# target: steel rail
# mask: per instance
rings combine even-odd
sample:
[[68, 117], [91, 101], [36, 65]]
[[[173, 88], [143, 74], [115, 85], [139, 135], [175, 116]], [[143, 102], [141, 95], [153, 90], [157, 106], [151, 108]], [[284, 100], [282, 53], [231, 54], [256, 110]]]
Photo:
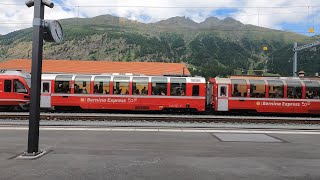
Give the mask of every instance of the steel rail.
[[[108, 121], [112, 120], [123, 121], [142, 121], [175, 122], [239, 122], [262, 123], [280, 123], [315, 124], [320, 124], [320, 117], [281, 117], [259, 116], [235, 116], [213, 115], [174, 115], [160, 114], [156, 115], [150, 114], [123, 114], [89, 113], [40, 113], [40, 120], [52, 120], [61, 121], [68, 120], [91, 121]], [[29, 118], [29, 113], [0, 113], [0, 119], [25, 120]]]

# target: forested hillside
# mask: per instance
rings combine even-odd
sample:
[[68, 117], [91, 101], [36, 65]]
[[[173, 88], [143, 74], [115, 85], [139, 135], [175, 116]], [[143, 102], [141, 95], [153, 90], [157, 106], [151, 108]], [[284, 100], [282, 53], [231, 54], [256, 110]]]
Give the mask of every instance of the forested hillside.
[[[281, 72], [282, 75], [287, 76], [291, 76], [293, 67], [292, 65], [293, 59], [293, 53], [292, 46], [289, 45], [276, 51], [271, 55], [270, 59], [271, 59], [268, 63], [269, 70], [274, 73]], [[304, 71], [308, 73], [306, 74], [311, 76], [315, 74], [316, 72], [320, 73], [320, 48], [315, 47], [305, 50], [299, 51], [298, 54], [298, 71], [300, 70], [304, 70]]]
[[[192, 20], [182, 17], [175, 17], [155, 23], [147, 24], [116, 17], [108, 15], [85, 19], [69, 19], [61, 20], [62, 25], [65, 32], [65, 39], [63, 43], [45, 43], [44, 48], [44, 59], [65, 59], [129, 61], [183, 62], [187, 63], [190, 70], [196, 75], [201, 75], [206, 77], [210, 77], [218, 75], [223, 76], [230, 75], [238, 71], [242, 72], [262, 70], [283, 75], [292, 75], [292, 60], [289, 62], [292, 55], [292, 47], [294, 42], [303, 43], [307, 43], [320, 38], [316, 37], [311, 38], [289, 32], [285, 32], [248, 25], [245, 25], [231, 18], [227, 18], [223, 20], [212, 17], [200, 23], [193, 22]], [[29, 28], [0, 36], [0, 59], [31, 58], [31, 33], [32, 29]], [[299, 53], [299, 70], [303, 69], [309, 76], [320, 71], [320, 62], [319, 47]], [[268, 47], [267, 51], [263, 51], [263, 47]]]

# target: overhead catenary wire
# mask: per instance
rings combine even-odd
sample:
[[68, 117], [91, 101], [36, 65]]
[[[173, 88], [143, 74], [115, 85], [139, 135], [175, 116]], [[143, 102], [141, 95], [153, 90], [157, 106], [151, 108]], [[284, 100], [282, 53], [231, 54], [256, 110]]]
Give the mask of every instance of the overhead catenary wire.
[[[181, 8], [186, 9], [184, 8], [193, 9], [199, 9], [218, 8], [237, 9], [244, 9], [271, 8], [277, 9], [278, 8], [295, 8], [320, 7], [320, 3], [319, 5], [302, 5], [292, 6], [288, 5], [284, 6], [149, 6], [143, 5], [145, 6], [139, 5], [130, 6], [126, 5], [79, 5], [81, 4], [76, 5], [56, 4], [55, 5], [55, 6], [68, 7], [78, 7], [97, 8], [101, 8], [105, 7], [112, 8], [169, 8], [177, 8], [177, 9]], [[0, 5], [13, 6], [25, 6], [25, 4], [21, 3], [0, 3]]]

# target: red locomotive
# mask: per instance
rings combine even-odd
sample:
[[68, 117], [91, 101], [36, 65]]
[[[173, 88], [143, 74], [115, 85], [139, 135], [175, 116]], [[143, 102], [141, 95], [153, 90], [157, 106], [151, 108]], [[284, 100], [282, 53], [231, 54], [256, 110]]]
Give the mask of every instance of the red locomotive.
[[0, 70], [0, 108], [6, 110], [12, 110], [27, 109], [30, 101], [30, 92], [29, 88], [31, 84], [31, 78], [30, 74], [24, 73], [20, 71], [12, 70]]
[[[128, 74], [77, 75], [67, 74], [43, 74], [41, 88], [41, 107], [51, 109], [87, 109], [155, 111], [160, 111], [164, 110], [173, 111], [195, 111], [199, 112], [210, 111], [214, 112], [225, 111], [252, 111], [260, 113], [281, 113], [320, 114], [320, 83], [319, 79], [296, 78], [252, 77], [212, 78], [206, 83], [204, 77], [188, 77], [148, 76]], [[26, 82], [21, 75], [19, 80], [26, 88], [23, 92], [15, 93], [27, 104], [29, 101], [29, 90], [27, 82], [30, 78]], [[4, 101], [6, 96], [1, 95], [1, 101], [11, 105], [17, 99], [10, 101]], [[14, 83], [17, 76], [10, 75], [10, 79]], [[14, 94], [14, 85], [11, 85], [11, 93]], [[3, 86], [0, 85], [0, 89], [3, 94]], [[21, 105], [22, 100], [15, 104]], [[4, 80], [0, 81], [4, 85]]]

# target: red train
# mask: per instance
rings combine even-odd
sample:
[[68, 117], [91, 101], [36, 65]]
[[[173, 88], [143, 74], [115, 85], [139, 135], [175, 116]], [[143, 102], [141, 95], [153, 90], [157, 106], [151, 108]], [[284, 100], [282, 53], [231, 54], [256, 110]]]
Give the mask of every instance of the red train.
[[200, 77], [176, 77], [154, 76], [117, 75], [62, 75], [44, 74], [42, 77], [42, 85], [41, 106], [47, 108], [52, 108], [52, 107], [65, 109], [69, 108], [94, 109], [134, 110], [186, 110], [205, 111], [206, 83], [204, 78]]
[[31, 78], [30, 74], [12, 70], [11, 71], [5, 70], [0, 70], [0, 108], [6, 110], [17, 110], [22, 109], [27, 110], [30, 99], [29, 92], [30, 92], [29, 88], [31, 84]]
[[208, 90], [210, 94], [212, 91], [212, 96], [208, 95], [208, 100], [207, 102], [212, 104], [215, 111], [251, 111], [263, 113], [289, 113], [308, 114], [306, 113], [315, 114], [320, 114], [320, 81], [318, 80], [291, 78], [279, 78], [257, 77], [235, 77], [231, 78], [213, 78], [209, 80]]
[[[164, 110], [173, 111], [195, 111], [199, 112], [210, 111], [246, 111], [244, 112], [252, 111], [262, 113], [301, 113], [320, 114], [320, 83], [319, 79], [274, 78], [264, 77], [243, 77], [221, 78], [211, 78], [207, 83], [203, 77], [177, 77], [155, 76], [146, 76], [127, 74], [119, 75], [121, 74], [83, 75], [59, 74], [43, 74], [41, 88], [41, 107], [51, 109], [90, 109], [119, 110], [160, 111]], [[24, 93], [11, 91], [11, 94], [24, 95], [19, 97], [27, 102], [30, 95]], [[29, 91], [27, 80], [23, 81], [24, 77], [21, 76], [22, 80], [20, 80], [28, 93]], [[3, 98], [3, 88], [0, 84], [0, 97]], [[9, 79], [15, 79], [14, 75], [6, 77]]]

